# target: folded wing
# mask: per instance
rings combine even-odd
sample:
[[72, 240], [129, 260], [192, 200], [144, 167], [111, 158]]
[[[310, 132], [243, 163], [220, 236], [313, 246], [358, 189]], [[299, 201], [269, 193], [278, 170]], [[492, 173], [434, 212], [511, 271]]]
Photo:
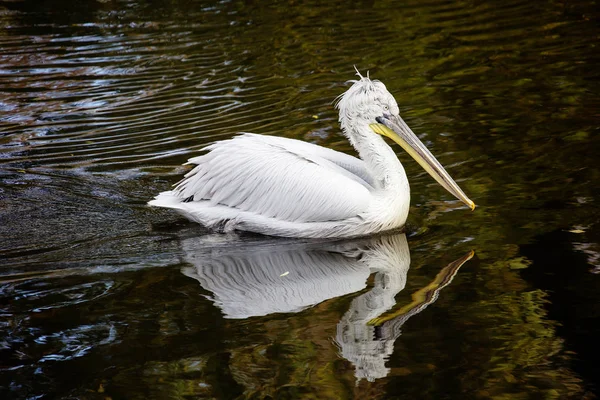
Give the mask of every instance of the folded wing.
[[212, 206], [220, 205], [286, 221], [311, 222], [340, 220], [358, 215], [368, 207], [373, 189], [373, 182], [362, 161], [351, 156], [298, 140], [251, 134], [243, 134], [232, 139], [215, 143], [207, 147], [208, 153], [191, 159], [188, 163], [196, 165], [175, 188], [175, 192], [182, 200], [206, 203]]

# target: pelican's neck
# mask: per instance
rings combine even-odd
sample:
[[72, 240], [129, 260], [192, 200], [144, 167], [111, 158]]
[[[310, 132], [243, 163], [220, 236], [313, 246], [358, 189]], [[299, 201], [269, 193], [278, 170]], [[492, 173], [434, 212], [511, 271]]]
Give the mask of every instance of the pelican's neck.
[[403, 167], [393, 150], [384, 140], [381, 136], [372, 131], [366, 123], [353, 125], [349, 124], [346, 126], [342, 125], [352, 145], [357, 151], [371, 173], [379, 189], [389, 190], [394, 189], [403, 190], [407, 185], [407, 178]]

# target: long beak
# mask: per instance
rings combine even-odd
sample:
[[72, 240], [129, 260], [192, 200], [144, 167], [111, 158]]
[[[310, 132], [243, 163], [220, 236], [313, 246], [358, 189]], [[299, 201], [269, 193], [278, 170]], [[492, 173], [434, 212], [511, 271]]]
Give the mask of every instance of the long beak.
[[387, 116], [377, 118], [378, 124], [370, 124], [370, 128], [375, 132], [391, 139], [397, 143], [415, 159], [439, 184], [456, 197], [474, 210], [475, 206], [474, 202], [468, 198], [458, 185], [450, 176], [443, 167], [400, 117], [392, 115], [385, 115]]

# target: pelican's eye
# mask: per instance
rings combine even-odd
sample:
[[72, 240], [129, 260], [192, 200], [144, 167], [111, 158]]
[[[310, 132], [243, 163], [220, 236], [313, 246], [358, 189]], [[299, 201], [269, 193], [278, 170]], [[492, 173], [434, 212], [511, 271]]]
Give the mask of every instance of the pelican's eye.
[[390, 109], [389, 105], [385, 104], [382, 107], [383, 111], [382, 113], [384, 118], [385, 118], [389, 119], [391, 116]]

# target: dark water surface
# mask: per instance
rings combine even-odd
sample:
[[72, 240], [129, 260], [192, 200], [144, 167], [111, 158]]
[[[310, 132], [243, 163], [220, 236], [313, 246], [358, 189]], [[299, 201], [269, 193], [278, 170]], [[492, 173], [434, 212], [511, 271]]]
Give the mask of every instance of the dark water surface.
[[[4, 399], [177, 399], [181, 398], [366, 399], [533, 399], [594, 398], [600, 391], [600, 211], [600, 99], [599, 7], [595, 1], [440, 1], [298, 3], [159, 1], [17, 1], [0, 2], [0, 397]], [[210, 233], [168, 211], [148, 208], [144, 203], [180, 179], [182, 163], [209, 142], [246, 131], [297, 138], [351, 153], [352, 149], [339, 132], [333, 101], [354, 77], [353, 65], [383, 81], [396, 97], [403, 117], [479, 206], [473, 213], [463, 208], [398, 147], [411, 182], [412, 204], [407, 233], [350, 241], [297, 241]]]

